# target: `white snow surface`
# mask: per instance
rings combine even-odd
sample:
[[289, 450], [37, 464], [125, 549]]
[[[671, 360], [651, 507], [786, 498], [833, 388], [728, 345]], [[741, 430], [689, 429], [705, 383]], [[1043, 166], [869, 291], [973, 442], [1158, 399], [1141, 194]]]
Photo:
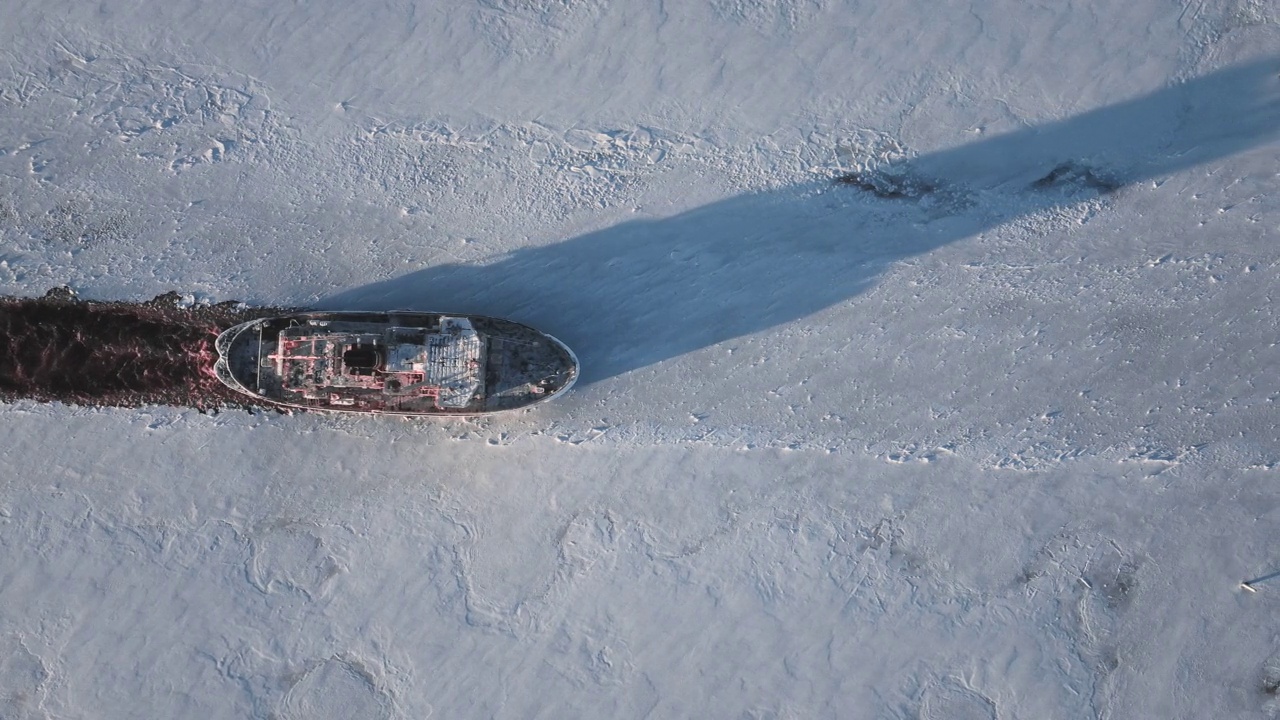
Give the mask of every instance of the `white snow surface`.
[[19, 402], [0, 406], [0, 718], [869, 718], [937, 720], [1280, 717], [1280, 578], [1244, 593], [1240, 581], [1279, 571], [1280, 471], [1280, 6], [1268, 0], [955, 1], [767, 0], [133, 1], [7, 0], [0, 28], [0, 294], [35, 295], [65, 283], [91, 299], [145, 299], [175, 288], [195, 301], [472, 312], [524, 321], [567, 342], [584, 362], [584, 377], [569, 396], [520, 415], [448, 422], [151, 408], [99, 409]]

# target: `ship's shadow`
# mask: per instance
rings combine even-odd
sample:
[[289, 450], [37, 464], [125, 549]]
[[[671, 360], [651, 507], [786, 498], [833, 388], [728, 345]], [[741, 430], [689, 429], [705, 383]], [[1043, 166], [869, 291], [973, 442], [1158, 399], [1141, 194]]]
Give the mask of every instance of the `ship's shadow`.
[[[322, 308], [378, 310], [405, 308], [479, 313], [515, 319], [555, 335], [576, 350], [584, 366], [582, 382], [597, 381], [721, 342], [788, 323], [845, 301], [868, 288], [888, 263], [937, 248], [1037, 211], [1175, 172], [1280, 139], [1280, 56], [1219, 71], [1131, 100], [1056, 122], [981, 140], [862, 173], [854, 173], [800, 187], [734, 197], [665, 219], [632, 221], [550, 245], [518, 250], [488, 265], [444, 264], [336, 294], [319, 302]], [[983, 206], [987, 197], [1001, 197], [1000, 208]]]

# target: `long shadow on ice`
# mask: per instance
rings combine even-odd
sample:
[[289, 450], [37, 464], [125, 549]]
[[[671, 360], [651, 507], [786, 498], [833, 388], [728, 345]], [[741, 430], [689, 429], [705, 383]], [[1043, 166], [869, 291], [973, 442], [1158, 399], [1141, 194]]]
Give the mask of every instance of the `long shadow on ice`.
[[811, 185], [731, 198], [665, 219], [632, 221], [547, 246], [519, 250], [484, 266], [445, 264], [337, 294], [322, 301], [322, 307], [360, 309], [414, 308], [491, 314], [525, 322], [560, 337], [578, 352], [584, 366], [583, 382], [593, 382], [747, 334], [755, 333], [801, 318], [851, 298], [870, 286], [887, 263], [934, 249], [1030, 213], [1221, 158], [1280, 138], [1279, 57], [1230, 68], [1095, 111]]

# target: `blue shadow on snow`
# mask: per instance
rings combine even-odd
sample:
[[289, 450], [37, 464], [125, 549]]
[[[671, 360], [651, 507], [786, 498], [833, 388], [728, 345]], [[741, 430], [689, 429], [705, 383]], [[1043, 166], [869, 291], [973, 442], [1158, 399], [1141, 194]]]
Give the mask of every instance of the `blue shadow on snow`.
[[[969, 237], [1022, 216], [1226, 157], [1280, 138], [1280, 56], [1217, 71], [1134, 99], [1057, 121], [931, 153], [869, 172], [782, 190], [731, 197], [669, 218], [633, 221], [542, 247], [519, 249], [487, 265], [443, 264], [336, 294], [318, 303], [323, 308], [381, 310], [405, 308], [490, 314], [524, 322], [561, 338], [581, 356], [584, 383], [595, 382], [715, 344], [803, 318], [864, 292], [888, 264]], [[983, 192], [995, 190], [1001, 200], [999, 208], [982, 207]]]

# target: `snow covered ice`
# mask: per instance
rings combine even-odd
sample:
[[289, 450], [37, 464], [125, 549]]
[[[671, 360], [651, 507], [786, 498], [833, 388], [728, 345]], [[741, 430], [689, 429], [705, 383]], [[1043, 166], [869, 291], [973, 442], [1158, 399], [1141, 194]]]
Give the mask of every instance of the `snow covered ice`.
[[14, 1], [0, 30], [0, 295], [36, 296], [65, 283], [86, 298], [143, 300], [175, 289], [198, 304], [465, 312], [508, 317], [559, 337], [579, 354], [584, 375], [573, 393], [528, 413], [464, 423], [154, 408], [107, 409], [16, 401], [0, 409], [0, 717], [420, 718], [424, 717], [1025, 718], [1280, 717], [1279, 580], [1245, 593], [1239, 583], [1280, 570], [1275, 528], [1280, 511], [1280, 316], [1274, 308], [1280, 259], [1280, 10], [1263, 0], [933, 3], [826, 0], [319, 2], [304, 4]]

